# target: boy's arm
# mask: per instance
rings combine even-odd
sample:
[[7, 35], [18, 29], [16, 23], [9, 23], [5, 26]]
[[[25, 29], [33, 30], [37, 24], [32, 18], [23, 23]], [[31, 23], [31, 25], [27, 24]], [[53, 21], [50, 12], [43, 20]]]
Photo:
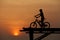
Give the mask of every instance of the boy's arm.
[[40, 17], [40, 14], [38, 14], [34, 17], [38, 17], [36, 18]]

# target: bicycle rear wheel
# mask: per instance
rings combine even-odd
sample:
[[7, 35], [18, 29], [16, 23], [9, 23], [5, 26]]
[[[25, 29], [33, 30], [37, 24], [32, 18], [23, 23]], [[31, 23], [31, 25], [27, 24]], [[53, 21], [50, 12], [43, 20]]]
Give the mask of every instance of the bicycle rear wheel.
[[45, 28], [50, 28], [50, 23], [49, 22], [45, 22], [44, 24]]

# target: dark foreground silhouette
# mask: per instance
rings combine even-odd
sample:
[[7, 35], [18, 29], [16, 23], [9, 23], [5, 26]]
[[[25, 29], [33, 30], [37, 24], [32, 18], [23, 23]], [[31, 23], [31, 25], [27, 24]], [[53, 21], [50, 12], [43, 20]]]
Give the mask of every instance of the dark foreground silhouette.
[[[48, 22], [44, 22], [45, 17], [44, 17], [42, 9], [39, 10], [40, 13], [35, 16], [36, 20], [30, 24], [29, 28], [24, 28], [23, 26], [23, 30], [19, 30], [22, 32], [25, 32], [29, 34], [30, 39], [28, 40], [41, 40], [49, 35], [53, 33], [59, 33], [60, 35], [60, 28], [50, 28], [50, 23]], [[44, 34], [40, 36], [35, 39], [34, 39], [33, 35], [34, 36], [33, 34], [35, 33], [36, 34], [40, 33]], [[39, 24], [40, 28], [37, 28], [37, 22]], [[41, 20], [38, 21], [37, 18], [38, 18], [41, 17]]]
[[[39, 10], [40, 13], [36, 15], [35, 16], [36, 20], [35, 18], [35, 21], [30, 24], [30, 27], [35, 28], [37, 28], [37, 22], [41, 28], [50, 28], [50, 23], [49, 22], [45, 22], [44, 19], [45, 19], [42, 9]], [[38, 18], [41, 17], [41, 20], [36, 19]]]
[[[31, 39], [28, 40], [41, 40], [49, 35], [53, 33], [54, 34], [60, 34], [60, 28], [22, 28], [24, 29], [19, 31], [24, 32], [25, 32], [29, 34], [29, 38]], [[33, 39], [34, 37], [33, 38], [34, 35], [32, 34], [39, 34], [40, 33], [44, 35], [40, 35], [42, 36], [35, 38], [37, 39]], [[41, 33], [41, 31], [42, 31], [42, 32]]]

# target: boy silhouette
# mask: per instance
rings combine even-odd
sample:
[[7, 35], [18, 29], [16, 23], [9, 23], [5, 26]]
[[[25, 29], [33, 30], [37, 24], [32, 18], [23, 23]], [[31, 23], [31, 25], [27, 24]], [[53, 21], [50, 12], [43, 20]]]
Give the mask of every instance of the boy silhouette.
[[41, 29], [44, 25], [44, 15], [42, 9], [39, 10], [40, 13], [35, 16], [37, 18], [41, 17], [41, 22], [40, 20], [41, 24]]

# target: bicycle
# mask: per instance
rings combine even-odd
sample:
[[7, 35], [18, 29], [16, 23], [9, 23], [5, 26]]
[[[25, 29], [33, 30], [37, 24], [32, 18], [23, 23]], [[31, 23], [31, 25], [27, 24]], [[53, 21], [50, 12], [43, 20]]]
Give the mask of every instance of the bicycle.
[[35, 21], [30, 24], [30, 27], [35, 28], [37, 28], [37, 22], [41, 28], [50, 28], [50, 23], [48, 22], [44, 22], [44, 26], [43, 24], [44, 27], [41, 27], [41, 21], [38, 21], [36, 16], [35, 19], [36, 17]]

